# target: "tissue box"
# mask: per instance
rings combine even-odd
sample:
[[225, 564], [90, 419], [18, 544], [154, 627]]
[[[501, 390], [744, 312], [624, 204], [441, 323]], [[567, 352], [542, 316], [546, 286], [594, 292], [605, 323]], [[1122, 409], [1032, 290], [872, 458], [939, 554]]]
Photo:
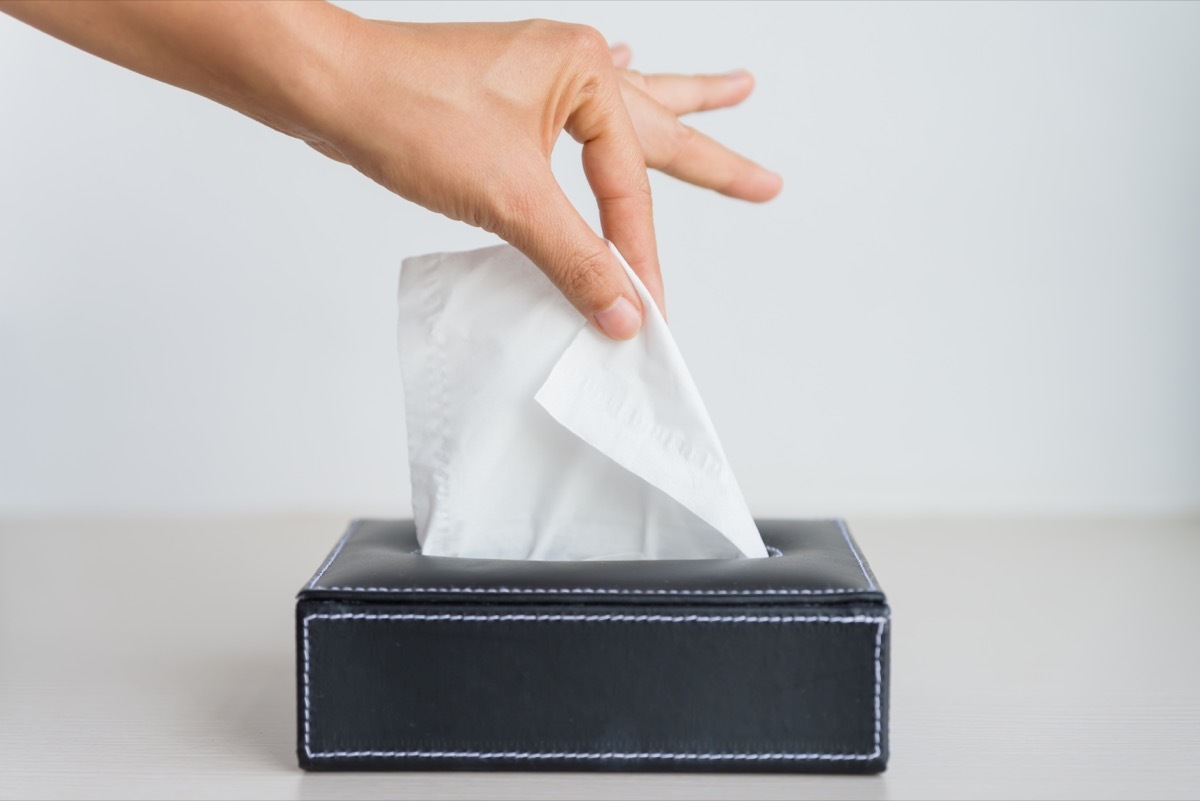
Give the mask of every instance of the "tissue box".
[[362, 520], [353, 523], [311, 581], [299, 593], [296, 612], [299, 763], [307, 770], [578, 770], [828, 772], [871, 773], [885, 770], [888, 753], [889, 610], [878, 583], [842, 520], [758, 522], [771, 559], [592, 562], [543, 562], [422, 557], [411, 521]]

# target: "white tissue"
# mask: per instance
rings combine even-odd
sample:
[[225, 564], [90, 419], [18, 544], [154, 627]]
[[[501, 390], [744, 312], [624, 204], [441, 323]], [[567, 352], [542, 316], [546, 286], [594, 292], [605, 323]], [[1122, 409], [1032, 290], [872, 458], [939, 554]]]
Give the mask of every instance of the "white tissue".
[[405, 390], [414, 515], [424, 555], [549, 560], [766, 557], [765, 548], [696, 388], [662, 316], [637, 277], [621, 259], [646, 311], [642, 329], [632, 341], [615, 342], [598, 333], [523, 254], [506, 245], [462, 253], [434, 254], [405, 260], [400, 277], [398, 342]]

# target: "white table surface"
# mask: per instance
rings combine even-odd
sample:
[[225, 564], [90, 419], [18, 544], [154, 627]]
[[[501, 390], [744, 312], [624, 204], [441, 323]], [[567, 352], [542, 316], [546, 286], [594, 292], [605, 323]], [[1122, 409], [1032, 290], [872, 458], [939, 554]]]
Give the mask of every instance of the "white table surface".
[[103, 522], [37, 521], [0, 523], [0, 797], [198, 798], [202, 797], [645, 798], [833, 797], [838, 798], [1194, 798], [1200, 795], [1200, 581], [1200, 521], [849, 521], [893, 605], [892, 767], [876, 777], [770, 775], [437, 773], [303, 774], [294, 760], [293, 597], [341, 533], [345, 520]]

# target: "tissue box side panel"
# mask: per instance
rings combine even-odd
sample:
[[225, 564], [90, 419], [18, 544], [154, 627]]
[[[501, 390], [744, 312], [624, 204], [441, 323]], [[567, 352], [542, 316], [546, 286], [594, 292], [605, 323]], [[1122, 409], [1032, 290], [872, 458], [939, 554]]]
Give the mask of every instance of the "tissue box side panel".
[[879, 772], [887, 761], [888, 617], [883, 604], [792, 604], [715, 606], [547, 604], [493, 606], [475, 603], [356, 603], [302, 599], [297, 608], [299, 759], [305, 769], [651, 770], [717, 770]]

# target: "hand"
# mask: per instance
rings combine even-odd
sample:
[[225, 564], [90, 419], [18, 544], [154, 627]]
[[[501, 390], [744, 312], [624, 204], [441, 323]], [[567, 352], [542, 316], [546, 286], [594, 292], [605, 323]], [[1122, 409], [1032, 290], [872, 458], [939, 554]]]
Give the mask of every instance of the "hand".
[[583, 143], [583, 167], [599, 207], [603, 234], [618, 247], [661, 307], [663, 296], [646, 164], [688, 181], [748, 200], [766, 200], [780, 190], [779, 178], [678, 122], [677, 115], [739, 103], [753, 87], [750, 76], [646, 76], [627, 70], [628, 49], [611, 52], [601, 34], [588, 27], [543, 21], [498, 24], [426, 25], [368, 21], [331, 5], [316, 3], [46, 3], [0, 0], [0, 9], [108, 60], [217, 100], [353, 166], [395, 193], [446, 215], [495, 232], [528, 255], [585, 315], [613, 338], [631, 338], [640, 326], [642, 305], [616, 260], [565, 197], [550, 171], [550, 154], [561, 130]]
[[351, 77], [327, 137], [309, 141], [321, 151], [347, 162], [391, 190], [426, 207], [497, 233], [520, 249], [550, 277], [578, 309], [612, 337], [627, 338], [637, 332], [641, 315], [639, 298], [606, 247], [567, 200], [550, 171], [550, 153], [562, 129], [582, 143], [584, 170], [598, 202], [603, 232], [623, 254], [661, 308], [664, 290], [657, 257], [646, 165], [732, 196], [761, 202], [779, 193], [780, 178], [679, 122], [676, 115], [736, 104], [750, 93], [754, 80], [745, 71], [726, 76], [644, 75], [617, 67], [628, 63], [628, 48], [610, 51], [602, 37], [590, 28], [543, 21], [463, 25], [414, 25], [358, 20], [344, 46]]
[[607, 246], [573, 207], [550, 172], [550, 154], [562, 130], [583, 144], [583, 167], [599, 207], [603, 233], [615, 244], [657, 299], [662, 293], [646, 169], [638, 139], [626, 109], [606, 41], [591, 28], [543, 21], [491, 24], [405, 24], [354, 19], [348, 26], [342, 49], [344, 79], [338, 82], [336, 96], [316, 116], [319, 121], [304, 137], [320, 151], [348, 163], [392, 191], [444, 215], [490, 230], [516, 246], [541, 268], [575, 306], [610, 336], [627, 339], [637, 332], [643, 311], [637, 294]]

